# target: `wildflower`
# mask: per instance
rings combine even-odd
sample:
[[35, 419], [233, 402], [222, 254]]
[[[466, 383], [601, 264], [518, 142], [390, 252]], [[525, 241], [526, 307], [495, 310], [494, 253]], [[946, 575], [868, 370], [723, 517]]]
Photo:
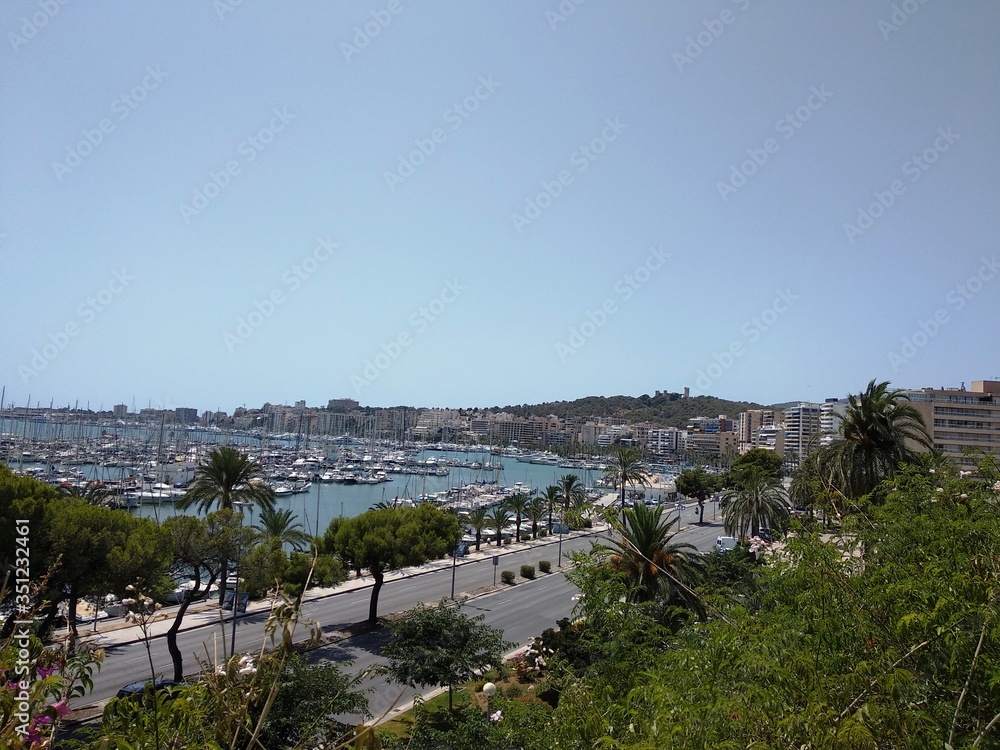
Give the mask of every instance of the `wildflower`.
[[122, 605], [126, 606], [127, 607], [136, 604], [136, 600], [132, 598], [125, 598], [121, 600]]
[[493, 722], [498, 722], [502, 720], [502, 711], [498, 709], [497, 711], [490, 715], [490, 720]]
[[48, 668], [38, 667], [36, 670], [36, 674], [39, 679], [43, 679], [55, 673], [58, 669], [54, 666]]
[[58, 701], [52, 704], [52, 707], [57, 717], [62, 717], [71, 712], [71, 710], [68, 704], [68, 696], [64, 696]]

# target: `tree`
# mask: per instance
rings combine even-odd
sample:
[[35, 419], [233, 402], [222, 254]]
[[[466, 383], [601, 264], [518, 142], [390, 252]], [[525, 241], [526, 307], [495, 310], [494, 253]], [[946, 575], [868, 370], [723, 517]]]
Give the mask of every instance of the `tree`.
[[687, 497], [693, 498], [697, 501], [700, 515], [698, 524], [704, 524], [705, 501], [716, 489], [715, 477], [699, 467], [682, 471], [676, 480], [675, 484], [677, 492]]
[[904, 463], [917, 461], [918, 452], [910, 444], [930, 450], [933, 444], [920, 413], [910, 404], [908, 396], [901, 390], [890, 390], [888, 382], [877, 383], [872, 379], [863, 393], [857, 395], [851, 394], [840, 430], [843, 440], [826, 448], [836, 471], [836, 481], [842, 493], [850, 499], [856, 499], [871, 492], [881, 481], [896, 471]]
[[310, 536], [305, 533], [300, 523], [294, 522], [295, 517], [291, 509], [270, 509], [266, 508], [261, 511], [259, 519], [259, 527], [262, 539], [275, 539], [299, 552], [310, 543]]
[[356, 517], [332, 523], [327, 532], [326, 547], [336, 551], [350, 568], [359, 573], [367, 569], [374, 577], [368, 622], [374, 625], [377, 621], [377, 603], [386, 572], [440, 558], [454, 550], [460, 536], [457, 517], [430, 504], [425, 503], [413, 508], [370, 510]]
[[780, 479], [783, 461], [781, 457], [773, 451], [761, 448], [754, 448], [734, 460], [731, 465], [730, 469], [724, 476], [723, 484], [730, 488], [739, 487], [749, 472], [754, 467], [759, 467], [764, 474], [776, 480]]
[[531, 521], [532, 527], [532, 538], [537, 540], [538, 534], [538, 525], [545, 517], [548, 510], [546, 502], [542, 497], [535, 497], [529, 503], [526, 509], [526, 516]]
[[780, 483], [758, 466], [749, 469], [743, 479], [739, 488], [727, 490], [722, 496], [721, 501], [723, 512], [724, 528], [727, 534], [743, 537], [748, 536], [757, 536], [761, 528], [775, 529], [780, 526], [789, 513], [787, 497]]
[[551, 485], [546, 488], [543, 499], [546, 504], [548, 512], [548, 524], [547, 531], [551, 535], [553, 527], [553, 508], [560, 502], [559, 498], [560, 488], [555, 485]]
[[466, 521], [473, 531], [476, 539], [475, 544], [475, 551], [480, 551], [482, 531], [489, 526], [489, 521], [486, 508], [479, 507], [472, 510], [467, 516]]
[[90, 481], [84, 487], [76, 486], [60, 486], [58, 490], [60, 496], [78, 498], [83, 500], [89, 504], [98, 505], [112, 505], [112, 497], [106, 486], [102, 482]]
[[515, 541], [520, 543], [520, 528], [522, 520], [526, 513], [529, 502], [528, 497], [521, 493], [517, 493], [507, 499], [504, 503], [506, 507], [512, 514], [515, 524]]
[[[274, 491], [261, 477], [263, 467], [247, 455], [230, 446], [222, 446], [212, 450], [207, 461], [196, 469], [194, 481], [186, 492], [175, 504], [177, 509], [184, 510], [195, 504], [200, 512], [207, 512], [217, 503], [220, 510], [232, 510], [237, 503], [251, 503], [265, 510], [274, 510]], [[223, 583], [220, 587], [219, 602], [221, 607], [225, 597], [225, 583], [228, 579], [229, 560], [224, 560], [220, 577]]]
[[169, 585], [167, 574], [172, 557], [172, 541], [169, 533], [151, 520], [131, 516], [127, 511], [111, 509], [100, 505], [91, 505], [80, 499], [68, 498], [53, 516], [49, 542], [62, 559], [52, 578], [51, 583], [66, 598], [70, 649], [74, 649], [77, 636], [77, 606], [80, 599], [89, 596], [102, 596], [109, 593], [125, 596], [127, 586], [134, 585], [155, 596], [160, 595]]
[[604, 475], [614, 486], [619, 488], [621, 508], [625, 507], [626, 486], [632, 485], [648, 486], [650, 482], [647, 470], [641, 465], [642, 455], [638, 448], [625, 446], [618, 444], [612, 450], [609, 462], [604, 471]]
[[570, 508], [578, 505], [586, 499], [585, 488], [582, 482], [576, 474], [566, 474], [561, 477], [556, 486], [558, 490], [557, 500], [563, 507], [564, 511], [568, 511]]
[[680, 518], [669, 519], [664, 516], [664, 506], [651, 507], [638, 503], [631, 508], [626, 508], [612, 523], [612, 528], [620, 537], [611, 542], [614, 552], [611, 563], [614, 567], [625, 574], [632, 601], [652, 601], [659, 598], [667, 604], [679, 600], [692, 608], [698, 608], [698, 599], [693, 590], [702, 575], [702, 562], [700, 554], [692, 544], [673, 542], [676, 531], [671, 530]]
[[454, 687], [472, 679], [481, 669], [502, 669], [504, 653], [515, 645], [503, 639], [503, 630], [484, 625], [484, 615], [470, 617], [443, 600], [435, 607], [419, 606], [392, 625], [392, 637], [381, 652], [389, 663], [385, 671], [394, 681], [413, 686], [447, 686], [449, 693], [449, 710], [453, 709], [452, 696]]
[[496, 530], [496, 543], [499, 548], [502, 544], [502, 531], [509, 523], [511, 519], [511, 513], [504, 504], [500, 503], [491, 507], [487, 517], [489, 527]]

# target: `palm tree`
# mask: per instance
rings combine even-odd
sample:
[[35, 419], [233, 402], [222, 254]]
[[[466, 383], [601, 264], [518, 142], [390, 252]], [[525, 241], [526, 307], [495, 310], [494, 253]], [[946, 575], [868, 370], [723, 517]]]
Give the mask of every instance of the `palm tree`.
[[619, 444], [611, 451], [611, 459], [604, 471], [605, 477], [616, 487], [620, 488], [620, 496], [621, 508], [625, 507], [626, 485], [636, 485], [647, 486], [651, 483], [647, 470], [641, 465], [642, 455], [638, 448], [625, 446]]
[[901, 390], [890, 390], [888, 382], [877, 383], [872, 379], [863, 393], [849, 396], [849, 401], [840, 430], [843, 440], [830, 446], [828, 450], [836, 471], [838, 488], [849, 498], [856, 499], [871, 492], [881, 481], [895, 472], [903, 462], [916, 462], [918, 454], [912, 445], [931, 450], [933, 444], [920, 413], [910, 404], [908, 396]]
[[612, 521], [612, 528], [621, 537], [611, 542], [614, 550], [612, 564], [625, 574], [630, 590], [630, 598], [634, 601], [652, 601], [660, 597], [666, 604], [679, 598], [692, 609], [699, 610], [698, 598], [693, 589], [701, 577], [703, 569], [702, 557], [693, 545], [673, 542], [676, 532], [671, 529], [679, 519], [664, 517], [664, 506], [658, 506], [651, 508], [639, 502], [634, 507], [624, 509], [620, 515]]
[[[232, 510], [237, 503], [252, 503], [264, 510], [274, 510], [274, 491], [260, 476], [263, 470], [261, 465], [245, 454], [230, 446], [222, 446], [212, 450], [207, 461], [196, 469], [194, 481], [185, 493], [175, 504], [176, 509], [185, 510], [195, 503], [200, 512], [208, 512], [217, 501], [220, 509]], [[222, 560], [220, 575], [221, 583], [219, 600], [221, 605], [225, 597], [229, 560]]]
[[547, 504], [548, 512], [548, 524], [547, 531], [551, 535], [553, 526], [553, 508], [560, 502], [559, 498], [560, 488], [555, 485], [549, 485], [546, 489], [543, 501]]
[[502, 543], [502, 529], [510, 522], [512, 515], [505, 505], [502, 503], [493, 506], [487, 515], [488, 527], [496, 529], [496, 539], [498, 548]]
[[516, 532], [515, 541], [520, 543], [520, 527], [522, 520], [526, 513], [529, 502], [529, 498], [520, 492], [507, 499], [504, 503], [507, 509], [510, 511], [514, 518]]
[[748, 535], [757, 536], [762, 528], [772, 529], [779, 526], [789, 513], [787, 496], [779, 481], [768, 474], [761, 466], [753, 466], [745, 473], [740, 486], [735, 489], [730, 489], [723, 493], [721, 500], [723, 511], [724, 528], [727, 534], [743, 537]]
[[566, 474], [561, 477], [556, 486], [558, 490], [558, 500], [563, 506], [564, 510], [568, 510], [572, 507], [578, 507], [586, 501], [585, 487], [577, 475], [573, 474]]
[[526, 517], [531, 521], [532, 527], [532, 538], [537, 540], [538, 534], [538, 526], [540, 521], [545, 518], [548, 508], [545, 499], [538, 497], [534, 497], [529, 503], [526, 509]]
[[473, 530], [476, 538], [476, 552], [480, 551], [481, 540], [483, 529], [490, 526], [489, 520], [487, 514], [487, 509], [480, 507], [471, 511], [467, 516], [466, 521]]
[[79, 498], [91, 505], [105, 505], [110, 506], [114, 504], [111, 493], [102, 482], [92, 481], [87, 483], [84, 487], [76, 486], [61, 486], [57, 489], [59, 496]]
[[298, 551], [308, 545], [310, 541], [309, 535], [305, 533], [300, 523], [294, 522], [293, 512], [289, 509], [263, 509], [260, 514], [260, 535], [263, 542], [269, 539], [277, 539], [284, 545], [288, 545]]

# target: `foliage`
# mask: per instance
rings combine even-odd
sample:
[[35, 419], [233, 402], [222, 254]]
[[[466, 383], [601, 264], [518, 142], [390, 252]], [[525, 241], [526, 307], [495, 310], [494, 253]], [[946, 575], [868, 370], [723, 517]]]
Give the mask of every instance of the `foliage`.
[[776, 481], [781, 478], [783, 461], [781, 456], [773, 451], [761, 448], [754, 448], [734, 460], [722, 480], [722, 485], [729, 488], [740, 488], [748, 480], [749, 476], [756, 467], [762, 474]]
[[547, 574], [551, 572], [551, 562], [548, 560], [540, 560], [538, 566], [540, 573]]
[[300, 523], [295, 522], [295, 516], [292, 510], [286, 508], [282, 509], [264, 508], [261, 512], [259, 518], [259, 526], [262, 539], [278, 539], [284, 545], [291, 546], [296, 552], [309, 545], [310, 537], [303, 529]]
[[[370, 571], [375, 581], [372, 591], [368, 621], [374, 625], [377, 620], [377, 604], [385, 573], [409, 565], [419, 565], [429, 560], [441, 558], [454, 550], [460, 537], [457, 517], [430, 504], [425, 503], [413, 508], [370, 510], [354, 518], [340, 520], [327, 531], [327, 547], [335, 550], [350, 567], [359, 573], [364, 570]], [[334, 528], [336, 536], [330, 541], [330, 532]]]
[[505, 504], [501, 503], [490, 508], [487, 516], [488, 526], [496, 531], [496, 543], [499, 548], [502, 543], [503, 529], [511, 520], [512, 516], [509, 510]]
[[604, 471], [604, 477], [615, 487], [619, 488], [621, 508], [625, 507], [626, 486], [649, 486], [649, 477], [647, 471], [642, 464], [642, 453], [638, 448], [619, 445], [613, 446], [608, 463]]
[[200, 512], [208, 512], [217, 502], [220, 509], [232, 509], [237, 503], [248, 502], [265, 509], [274, 509], [274, 491], [261, 477], [263, 467], [244, 453], [230, 446], [221, 446], [212, 450], [207, 461], [196, 469], [194, 479], [188, 490], [174, 505], [182, 511], [195, 504]]
[[532, 538], [538, 539], [539, 527], [540, 522], [545, 518], [549, 511], [546, 501], [540, 497], [536, 497], [531, 499], [526, 508], [525, 513], [527, 519], [531, 521], [531, 528]]
[[382, 656], [388, 660], [386, 672], [394, 681], [415, 687], [434, 686], [447, 686], [449, 690], [449, 710], [453, 706], [451, 697], [454, 687], [472, 679], [479, 670], [485, 668], [502, 668], [504, 652], [516, 645], [503, 639], [503, 631], [483, 624], [484, 615], [470, 617], [443, 599], [436, 607], [417, 607], [392, 624], [392, 638], [382, 650]]
[[508, 585], [513, 585], [515, 581], [516, 576], [514, 571], [510, 570], [505, 570], [501, 572], [501, 582]]
[[284, 590], [292, 596], [301, 597], [304, 587], [311, 570], [311, 577], [309, 583], [310, 588], [315, 587], [330, 588], [346, 580], [346, 572], [340, 559], [333, 555], [320, 553], [315, 556], [315, 565], [313, 555], [302, 552], [294, 551], [289, 556], [288, 564], [285, 569], [282, 583]]
[[782, 527], [789, 513], [787, 497], [779, 481], [758, 466], [753, 466], [746, 471], [737, 488], [728, 490], [720, 497], [723, 514], [724, 528], [727, 534], [743, 537], [759, 535], [761, 529], [777, 529]]
[[506, 499], [503, 504], [510, 513], [513, 518], [515, 525], [515, 541], [520, 543], [520, 531], [522, 521], [526, 514], [530, 501], [528, 497], [521, 493], [517, 493]]
[[240, 580], [239, 591], [248, 593], [251, 598], [259, 598], [267, 592], [278, 588], [285, 576], [288, 565], [288, 559], [283, 550], [281, 542], [278, 538], [265, 538], [251, 549], [249, 553], [239, 561], [238, 572]]
[[933, 445], [920, 414], [909, 402], [904, 391], [890, 390], [888, 382], [876, 383], [873, 379], [862, 394], [851, 394], [840, 430], [843, 440], [825, 448], [829, 463], [834, 469], [834, 482], [842, 495], [853, 500], [869, 493], [884, 479], [892, 474], [904, 463], [918, 461], [916, 451], [910, 447], [911, 443], [929, 450]]
[[799, 531], [787, 539], [784, 553], [750, 572], [736, 564], [721, 579], [735, 590], [748, 572], [756, 590], [754, 597], [716, 598], [710, 619], [685, 625], [658, 644], [648, 640], [630, 652], [636, 630], [628, 630], [628, 608], [614, 607], [614, 583], [592, 574], [598, 562], [585, 563], [569, 575], [585, 587], [580, 615], [599, 633], [622, 632], [602, 646], [598, 638], [580, 637], [596, 660], [563, 680], [552, 727], [553, 745], [561, 748], [742, 747], [809, 748], [854, 748], [997, 747], [1000, 725], [1000, 499], [991, 484], [912, 465], [901, 469], [884, 485], [882, 502], [863, 505], [845, 521], [843, 536], [830, 538]]
[[556, 502], [562, 505], [565, 512], [574, 507], [579, 507], [585, 504], [586, 500], [585, 487], [583, 483], [576, 474], [565, 474], [558, 481], [556, 485], [557, 491]]
[[478, 507], [471, 511], [466, 518], [466, 522], [472, 529], [475, 535], [475, 551], [480, 551], [482, 535], [483, 530], [489, 527], [489, 521], [486, 508]]
[[673, 542], [676, 532], [671, 530], [678, 520], [664, 517], [664, 506], [651, 508], [643, 504], [638, 504], [632, 508], [627, 508], [610, 524], [617, 537], [610, 543], [614, 553], [610, 560], [611, 566], [624, 574], [629, 590], [628, 596], [631, 601], [651, 601], [658, 599], [667, 604], [680, 604], [696, 609], [699, 605], [694, 589], [701, 577], [702, 558], [692, 544]]
[[687, 497], [694, 498], [697, 502], [700, 513], [699, 523], [704, 522], [704, 515], [705, 501], [719, 488], [717, 475], [709, 474], [701, 467], [682, 471], [675, 480], [676, 491]]
[[416, 709], [417, 719], [409, 738], [402, 739], [383, 736], [383, 747], [387, 750], [427, 750], [488, 748], [492, 750], [515, 750], [521, 748], [539, 748], [548, 746], [547, 725], [551, 715], [551, 708], [537, 698], [527, 697], [512, 699], [498, 694], [492, 698], [489, 714], [474, 706], [467, 706], [455, 711], [432, 711], [421, 706]]
[[261, 732], [261, 743], [267, 748], [302, 746], [316, 746], [321, 743], [333, 744], [354, 728], [330, 720], [329, 716], [337, 714], [368, 714], [366, 693], [358, 690], [360, 677], [349, 677], [333, 662], [311, 664], [302, 657], [296, 655], [289, 658], [278, 680], [278, 688], [275, 699]]
[[535, 569], [533, 565], [527, 564], [522, 564], [520, 568], [520, 573], [523, 578], [527, 579], [531, 579], [535, 578]]

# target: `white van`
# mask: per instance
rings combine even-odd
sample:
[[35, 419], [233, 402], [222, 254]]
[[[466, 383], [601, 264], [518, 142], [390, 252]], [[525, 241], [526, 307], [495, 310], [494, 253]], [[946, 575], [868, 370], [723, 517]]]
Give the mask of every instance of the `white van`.
[[732, 549], [736, 547], [738, 543], [737, 537], [721, 536], [716, 539], [716, 551], [721, 553]]

